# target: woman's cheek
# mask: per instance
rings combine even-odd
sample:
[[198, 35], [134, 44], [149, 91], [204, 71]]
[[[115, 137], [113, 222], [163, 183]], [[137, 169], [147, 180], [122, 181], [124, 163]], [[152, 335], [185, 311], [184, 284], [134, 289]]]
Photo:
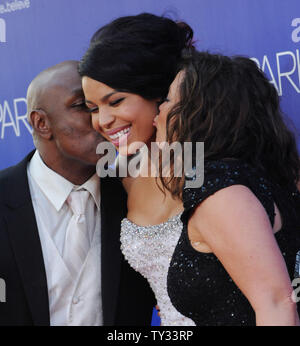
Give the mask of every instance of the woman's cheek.
[[96, 115], [92, 115], [91, 118], [92, 125], [95, 130], [100, 133], [101, 133], [100, 127], [99, 124], [98, 116]]

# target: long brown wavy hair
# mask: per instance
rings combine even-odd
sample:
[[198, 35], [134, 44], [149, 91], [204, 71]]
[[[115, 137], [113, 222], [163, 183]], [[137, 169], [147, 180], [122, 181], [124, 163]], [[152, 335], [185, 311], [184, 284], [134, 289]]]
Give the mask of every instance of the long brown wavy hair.
[[[280, 108], [277, 90], [268, 80], [264, 74], [252, 60], [241, 56], [230, 57], [202, 52], [192, 52], [184, 58], [179, 70], [184, 70], [184, 77], [179, 88], [180, 102], [173, 107], [167, 118], [167, 142], [171, 143], [178, 140], [182, 145], [186, 142], [204, 142], [204, 160], [217, 160], [227, 158], [239, 159], [263, 170], [270, 181], [276, 182], [283, 187], [298, 182], [299, 176], [300, 163], [294, 134], [287, 126]], [[170, 177], [172, 178], [161, 178], [162, 185], [175, 196], [180, 197], [182, 192], [183, 178]], [[174, 157], [171, 157], [171, 166], [174, 165]], [[193, 162], [195, 162], [195, 154], [193, 149]]]

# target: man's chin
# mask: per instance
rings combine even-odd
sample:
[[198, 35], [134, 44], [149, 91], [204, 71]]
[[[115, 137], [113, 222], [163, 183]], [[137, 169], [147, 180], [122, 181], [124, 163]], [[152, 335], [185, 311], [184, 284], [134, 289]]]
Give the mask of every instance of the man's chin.
[[96, 168], [97, 163], [101, 156], [93, 154], [93, 155], [88, 156], [88, 155], [78, 158], [78, 161], [81, 162], [82, 165], [88, 167], [92, 167]]
[[96, 168], [96, 166], [98, 162], [101, 157], [102, 156], [98, 156], [93, 158], [92, 158], [87, 161], [87, 164], [90, 166], [92, 166]]

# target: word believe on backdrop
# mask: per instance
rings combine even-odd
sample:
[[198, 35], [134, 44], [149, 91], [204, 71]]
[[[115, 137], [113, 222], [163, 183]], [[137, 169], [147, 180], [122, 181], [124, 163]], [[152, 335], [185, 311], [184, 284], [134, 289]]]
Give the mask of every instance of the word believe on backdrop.
[[[12, 12], [19, 10], [25, 9], [30, 7], [30, 0], [15, 0], [11, 2], [7, 2], [4, 4], [0, 4], [0, 15]], [[0, 18], [0, 43], [5, 43], [6, 41], [6, 21], [2, 18]]]

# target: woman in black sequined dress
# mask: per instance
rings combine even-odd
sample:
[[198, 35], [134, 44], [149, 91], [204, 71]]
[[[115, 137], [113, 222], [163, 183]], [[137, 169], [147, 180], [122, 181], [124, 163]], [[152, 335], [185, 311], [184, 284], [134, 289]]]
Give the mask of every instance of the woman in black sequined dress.
[[199, 188], [185, 188], [180, 191], [180, 179], [162, 180], [165, 187], [176, 196], [180, 195], [184, 203], [183, 230], [172, 257], [168, 274], [168, 293], [173, 304], [179, 312], [190, 318], [198, 325], [299, 325], [299, 304], [297, 295], [292, 293], [299, 283], [299, 261], [296, 265], [296, 256], [300, 254], [300, 197], [296, 187], [300, 165], [294, 136], [284, 123], [280, 110], [277, 92], [252, 60], [241, 57], [230, 58], [223, 56], [197, 52], [186, 59], [170, 88], [168, 97], [160, 107], [160, 114], [156, 117], [157, 141], [180, 142], [204, 142], [204, 184]]

